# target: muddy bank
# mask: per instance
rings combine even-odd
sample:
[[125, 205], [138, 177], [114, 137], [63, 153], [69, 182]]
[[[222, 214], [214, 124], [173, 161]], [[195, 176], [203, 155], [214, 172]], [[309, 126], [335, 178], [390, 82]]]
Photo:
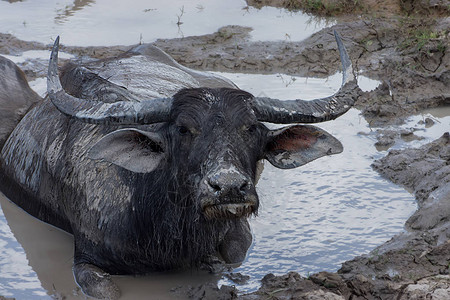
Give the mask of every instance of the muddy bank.
[[300, 10], [317, 15], [330, 16], [339, 16], [365, 14], [375, 14], [379, 16], [394, 16], [402, 14], [445, 15], [450, 12], [449, 1], [445, 0], [365, 0], [361, 1], [347, 0], [320, 0], [316, 1], [312, 0], [247, 0], [248, 5], [260, 8], [264, 6], [270, 6], [289, 9], [295, 11]]

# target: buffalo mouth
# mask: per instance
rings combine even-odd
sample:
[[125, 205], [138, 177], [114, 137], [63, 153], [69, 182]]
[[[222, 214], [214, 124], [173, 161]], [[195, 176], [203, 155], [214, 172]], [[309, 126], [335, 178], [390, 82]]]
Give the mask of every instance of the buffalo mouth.
[[235, 219], [244, 217], [248, 217], [252, 214], [256, 212], [256, 207], [255, 203], [245, 202], [243, 203], [224, 203], [211, 205], [207, 205], [203, 207], [203, 213], [207, 219]]

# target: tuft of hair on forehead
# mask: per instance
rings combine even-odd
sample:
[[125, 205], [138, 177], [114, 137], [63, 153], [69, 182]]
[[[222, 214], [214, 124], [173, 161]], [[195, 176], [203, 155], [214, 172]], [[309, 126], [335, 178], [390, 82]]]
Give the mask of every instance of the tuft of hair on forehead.
[[179, 115], [180, 113], [192, 111], [198, 112], [202, 111], [207, 112], [213, 109], [217, 109], [232, 112], [241, 112], [244, 110], [252, 110], [250, 105], [253, 100], [254, 96], [247, 92], [242, 90], [229, 88], [220, 88], [216, 89], [210, 88], [191, 88], [187, 89], [183, 89], [176, 93], [173, 97], [172, 111], [171, 112], [172, 117]]
[[253, 95], [245, 91], [237, 89], [227, 88], [220, 88], [216, 89], [210, 88], [190, 88], [188, 89], [183, 89], [176, 93], [173, 97], [174, 101], [173, 106], [177, 106], [187, 104], [204, 104], [210, 106], [217, 104], [235, 104], [230, 102], [246, 103], [253, 100], [254, 96]]

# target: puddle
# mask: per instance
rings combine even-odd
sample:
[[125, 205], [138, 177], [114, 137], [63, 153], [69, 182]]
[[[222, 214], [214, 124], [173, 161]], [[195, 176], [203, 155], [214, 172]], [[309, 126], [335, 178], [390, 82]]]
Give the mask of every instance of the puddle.
[[[389, 128], [394, 130], [401, 129], [405, 129], [412, 132], [410, 135], [403, 136], [395, 141], [395, 144], [390, 147], [389, 150], [394, 149], [401, 149], [406, 147], [417, 148], [442, 136], [446, 132], [450, 132], [450, 109], [448, 106], [425, 111], [420, 115], [413, 116], [407, 119], [404, 125]], [[433, 124], [427, 123], [426, 119], [432, 120]]]
[[[329, 96], [338, 90], [342, 81], [342, 73], [338, 72], [335, 74], [326, 78], [310, 78], [287, 75], [288, 74], [257, 74], [233, 73], [211, 72], [226, 77], [238, 85], [239, 88], [247, 91], [258, 97], [263, 97], [268, 96], [284, 100], [301, 98], [307, 100]], [[358, 84], [363, 91], [370, 91], [375, 89], [382, 82], [360, 75], [358, 78]]]
[[450, 106], [429, 109], [422, 111], [420, 115], [411, 116], [402, 125], [396, 125], [380, 128], [373, 128], [373, 132], [365, 132], [365, 134], [370, 134], [376, 131], [376, 135], [380, 135], [380, 140], [376, 145], [377, 149], [384, 152], [395, 149], [410, 148], [417, 148], [434, 140], [442, 136], [446, 132], [450, 132]]
[[422, 115], [424, 118], [429, 115], [433, 118], [442, 118], [450, 116], [450, 106], [446, 106], [448, 107], [439, 107], [435, 108], [427, 109], [422, 112]]
[[16, 2], [0, 1], [0, 32], [9, 33], [23, 40], [51, 43], [57, 35], [61, 35], [64, 44], [77, 46], [114, 45], [129, 45], [141, 42], [152, 42], [159, 38], [174, 38], [186, 36], [209, 34], [226, 25], [234, 25], [249, 26], [255, 29], [251, 34], [254, 40], [302, 40], [323, 28], [331, 23], [298, 12], [292, 13], [287, 10], [268, 7], [257, 9], [248, 6], [244, 0], [215, 1], [199, 0], [195, 1], [175, 0], [163, 0], [155, 1], [139, 0], [133, 1], [111, 0], [83, 0], [79, 1], [59, 0], [44, 0], [40, 1], [24, 1]]
[[[6, 221], [3, 211], [0, 211], [0, 291], [0, 295], [20, 298], [32, 295], [38, 299], [48, 294], [46, 292], [41, 286], [41, 284], [32, 268], [28, 265], [28, 261], [25, 253], [22, 247], [17, 241]], [[0, 201], [6, 201], [4, 195], [0, 193]], [[3, 210], [8, 208], [2, 206]]]

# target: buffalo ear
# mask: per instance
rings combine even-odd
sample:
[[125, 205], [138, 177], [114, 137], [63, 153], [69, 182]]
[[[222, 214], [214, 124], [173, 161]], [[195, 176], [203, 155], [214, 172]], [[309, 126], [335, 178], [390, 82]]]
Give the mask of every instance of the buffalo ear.
[[88, 157], [95, 160], [102, 159], [124, 168], [133, 172], [142, 173], [148, 173], [152, 171], [157, 167], [164, 156], [164, 151], [163, 144], [159, 135], [151, 132], [147, 132], [132, 128], [117, 130], [106, 135], [102, 138], [93, 146], [89, 149]]
[[323, 156], [340, 153], [343, 151], [343, 146], [337, 139], [325, 131], [314, 126], [302, 125], [296, 125], [275, 130], [269, 131], [269, 140], [266, 146], [265, 158], [274, 166], [283, 169], [288, 169], [298, 167]]

